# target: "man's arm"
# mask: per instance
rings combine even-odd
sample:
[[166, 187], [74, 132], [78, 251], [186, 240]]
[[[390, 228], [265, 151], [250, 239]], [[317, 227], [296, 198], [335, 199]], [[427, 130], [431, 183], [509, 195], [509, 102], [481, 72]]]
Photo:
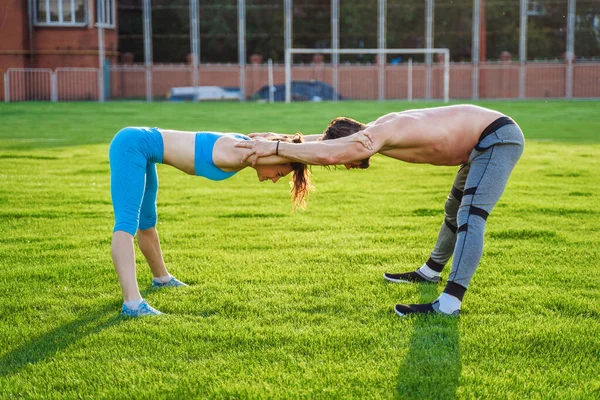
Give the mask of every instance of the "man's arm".
[[[253, 133], [250, 133], [248, 136], [254, 139], [260, 139], [271, 140], [289, 136], [293, 136], [294, 135], [289, 135], [276, 133], [272, 132], [257, 132]], [[309, 135], [302, 135], [304, 142], [313, 142], [317, 141], [322, 138], [323, 134], [313, 134]]]
[[377, 152], [381, 146], [375, 139], [360, 132], [345, 138], [323, 141], [296, 144], [294, 143], [265, 141], [253, 141], [237, 142], [236, 147], [252, 149], [247, 158], [242, 159], [243, 163], [249, 158], [253, 160], [253, 166], [257, 158], [259, 158], [276, 155], [299, 162], [311, 165], [334, 165], [348, 163], [367, 159]]

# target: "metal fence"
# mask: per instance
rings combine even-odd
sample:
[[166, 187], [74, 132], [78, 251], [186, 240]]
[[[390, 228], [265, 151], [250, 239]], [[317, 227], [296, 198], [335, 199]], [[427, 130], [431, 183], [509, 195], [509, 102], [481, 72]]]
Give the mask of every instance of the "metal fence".
[[54, 96], [56, 92], [53, 70], [47, 69], [13, 68], [9, 68], [4, 76], [4, 97], [6, 102], [13, 101], [47, 101], [56, 99]]
[[99, 91], [104, 89], [99, 87], [99, 70], [96, 68], [57, 68], [54, 73], [56, 82], [56, 91], [53, 98], [59, 101], [92, 101], [99, 100]]
[[[40, 101], [101, 101], [104, 97], [108, 100], [166, 100], [172, 87], [193, 86], [195, 69], [188, 64], [177, 65], [153, 65], [149, 67], [138, 65], [115, 65], [105, 68], [103, 81], [97, 68], [79, 68], [33, 69], [11, 68], [4, 73], [4, 101], [9, 102]], [[579, 62], [571, 65], [561, 62], [533, 62], [525, 64], [506, 62], [480, 64], [476, 67], [470, 63], [450, 63], [449, 98], [456, 100], [493, 99], [539, 99], [600, 98], [600, 62]], [[396, 65], [386, 64], [382, 82], [379, 64], [340, 64], [338, 68], [338, 88], [341, 98], [353, 100], [378, 100], [380, 95], [380, 82], [383, 83], [384, 100], [443, 99], [444, 95], [443, 65], [437, 64], [429, 66], [424, 63], [407, 62]], [[204, 64], [197, 67], [198, 86], [239, 87], [240, 69], [238, 64]], [[294, 64], [291, 68], [292, 81], [317, 81], [333, 86], [334, 68], [331, 64]], [[246, 65], [244, 72], [246, 99], [252, 99], [261, 88], [270, 83], [267, 64]], [[283, 85], [285, 81], [285, 69], [283, 65], [274, 65], [272, 71], [274, 85]], [[429, 85], [430, 91], [428, 98], [427, 91]]]

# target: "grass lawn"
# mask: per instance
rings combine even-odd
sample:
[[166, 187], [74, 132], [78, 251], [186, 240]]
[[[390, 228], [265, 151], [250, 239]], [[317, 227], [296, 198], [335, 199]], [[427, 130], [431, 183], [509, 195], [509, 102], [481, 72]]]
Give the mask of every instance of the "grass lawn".
[[297, 104], [211, 103], [202, 104], [118, 103], [0, 104], [0, 398], [137, 398], [399, 398], [600, 399], [600, 102], [479, 102], [511, 115], [525, 131], [526, 149], [487, 225], [485, 254], [464, 301], [461, 318], [434, 316], [401, 319], [392, 312], [394, 303], [432, 301], [444, 286], [384, 284], [382, 273], [415, 269], [427, 259], [443, 219], [443, 206], [457, 168], [410, 165], [376, 155], [368, 171], [312, 168], [316, 187], [307, 210], [292, 213], [287, 181], [260, 183], [250, 168], [221, 183], [188, 176], [168, 166], [159, 165], [158, 227], [169, 271], [191, 287], [151, 291], [151, 273], [138, 251], [138, 280], [146, 300], [168, 316], [135, 320], [118, 317], [122, 298], [110, 256], [112, 224], [107, 149], [112, 136], [123, 126], [156, 126], [183, 130], [320, 132], [334, 116], [347, 115], [368, 122], [387, 112], [440, 104], [432, 103], [357, 102]]

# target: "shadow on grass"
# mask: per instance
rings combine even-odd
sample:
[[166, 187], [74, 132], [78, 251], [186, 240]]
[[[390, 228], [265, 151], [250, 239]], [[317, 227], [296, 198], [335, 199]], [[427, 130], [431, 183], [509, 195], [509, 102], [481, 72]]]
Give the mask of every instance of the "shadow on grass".
[[117, 311], [119, 303], [112, 301], [111, 302], [84, 317], [58, 327], [51, 331], [42, 334], [0, 357], [0, 377], [8, 376], [17, 373], [28, 365], [38, 363], [52, 357], [61, 351], [87, 336], [92, 335], [119, 323], [123, 319]]
[[[453, 399], [457, 397], [457, 391], [461, 369], [458, 326], [458, 318], [439, 315], [428, 315], [411, 317], [414, 322], [410, 344], [410, 348], [399, 370], [396, 398], [403, 399]], [[419, 303], [430, 302], [438, 296], [438, 289], [437, 285], [420, 284], [418, 288], [419, 298]]]

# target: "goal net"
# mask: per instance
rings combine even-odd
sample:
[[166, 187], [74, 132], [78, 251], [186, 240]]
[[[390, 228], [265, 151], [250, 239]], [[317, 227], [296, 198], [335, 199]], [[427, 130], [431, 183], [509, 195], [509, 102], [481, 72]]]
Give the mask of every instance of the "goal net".
[[[339, 100], [343, 99], [368, 100], [392, 100], [420, 98], [427, 99], [438, 99], [449, 102], [449, 50], [445, 48], [419, 48], [415, 49], [401, 48], [372, 49], [356, 48], [324, 49], [308, 48], [287, 48], [285, 55], [285, 102], [304, 100]], [[324, 54], [332, 56], [332, 63], [293, 64], [293, 56], [300, 54], [309, 55]], [[374, 64], [354, 63], [338, 63], [339, 55], [380, 55]], [[413, 63], [410, 55], [430, 55], [434, 59], [432, 63]], [[392, 63], [387, 63], [387, 55], [399, 55]]]

